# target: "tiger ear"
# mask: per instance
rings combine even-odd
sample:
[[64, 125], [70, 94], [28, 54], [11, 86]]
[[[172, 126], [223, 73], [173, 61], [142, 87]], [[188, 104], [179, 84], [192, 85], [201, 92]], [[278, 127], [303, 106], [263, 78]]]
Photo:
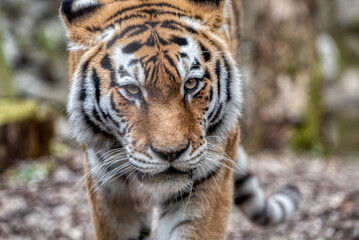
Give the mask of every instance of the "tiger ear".
[[66, 24], [67, 25], [79, 20], [80, 19], [90, 15], [103, 6], [105, 4], [103, 4], [96, 0], [63, 0], [62, 2], [61, 9], [60, 9], [62, 17]]
[[[201, 16], [204, 21], [205, 19], [205, 22], [213, 27], [217, 28], [221, 28], [226, 22], [228, 15], [229, 6], [231, 2], [231, 0], [186, 0], [192, 4], [196, 5], [197, 12], [199, 16]], [[237, 1], [239, 0], [235, 0], [233, 1]]]
[[71, 42], [75, 43], [79, 45], [91, 45], [94, 41], [96, 37], [96, 33], [92, 30], [94, 29], [102, 23], [101, 18], [97, 18], [101, 15], [102, 9], [106, 8], [106, 4], [101, 0], [63, 0], [60, 10], [60, 13], [66, 28], [68, 36], [71, 40]]

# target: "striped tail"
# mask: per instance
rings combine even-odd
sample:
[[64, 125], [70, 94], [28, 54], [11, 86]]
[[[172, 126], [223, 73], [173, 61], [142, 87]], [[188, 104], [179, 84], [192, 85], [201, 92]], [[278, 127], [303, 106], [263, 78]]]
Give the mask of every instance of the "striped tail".
[[[292, 185], [285, 185], [277, 192], [268, 198], [266, 198], [263, 191], [260, 187], [258, 181], [255, 176], [252, 175], [248, 166], [247, 156], [243, 148], [240, 146], [237, 156], [237, 162], [241, 169], [238, 173], [235, 173], [234, 204], [238, 206], [247, 217], [257, 224], [262, 226], [275, 225], [282, 223], [289, 219], [298, 208], [302, 197], [297, 187]], [[245, 172], [242, 174], [239, 172]]]

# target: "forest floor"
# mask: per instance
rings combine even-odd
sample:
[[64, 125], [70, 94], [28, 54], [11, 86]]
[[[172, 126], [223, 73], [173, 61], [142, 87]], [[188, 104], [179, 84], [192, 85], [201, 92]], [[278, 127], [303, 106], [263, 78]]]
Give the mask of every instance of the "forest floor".
[[[233, 240], [241, 239], [250, 240], [292, 240], [309, 239], [322, 240], [326, 239], [343, 240], [359, 239], [359, 159], [351, 158], [342, 159], [333, 157], [326, 159], [307, 156], [297, 156], [290, 153], [279, 154], [267, 153], [260, 153], [250, 156], [252, 169], [258, 177], [261, 184], [267, 194], [275, 192], [282, 184], [291, 183], [298, 185], [303, 195], [303, 202], [300, 209], [288, 223], [276, 227], [262, 228], [253, 225], [238, 211], [234, 209], [230, 222], [230, 233], [228, 239]], [[47, 239], [93, 239], [93, 232], [86, 193], [82, 176], [82, 163], [83, 155], [80, 151], [70, 150], [63, 156], [53, 156], [44, 158], [34, 162], [21, 162], [16, 166], [0, 176], [0, 239], [34, 239], [38, 240]]]

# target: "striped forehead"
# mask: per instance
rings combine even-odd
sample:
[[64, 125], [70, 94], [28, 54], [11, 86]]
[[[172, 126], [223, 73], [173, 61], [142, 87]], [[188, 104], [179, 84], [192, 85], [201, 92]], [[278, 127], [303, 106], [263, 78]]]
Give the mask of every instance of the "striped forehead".
[[[167, 29], [161, 29], [161, 26], [167, 26], [161, 22], [154, 22], [152, 23], [139, 24], [130, 26], [123, 29], [112, 38], [107, 45], [113, 50], [111, 55], [112, 61], [119, 74], [119, 80], [132, 78], [142, 84], [149, 81], [156, 81], [160, 69], [168, 75], [170, 75], [172, 80], [181, 81], [185, 80], [191, 77], [197, 77], [199, 78], [203, 76], [203, 70], [201, 64], [201, 53], [200, 48], [190, 33], [182, 33], [178, 31], [170, 31]], [[158, 30], [154, 28], [159, 26]]]

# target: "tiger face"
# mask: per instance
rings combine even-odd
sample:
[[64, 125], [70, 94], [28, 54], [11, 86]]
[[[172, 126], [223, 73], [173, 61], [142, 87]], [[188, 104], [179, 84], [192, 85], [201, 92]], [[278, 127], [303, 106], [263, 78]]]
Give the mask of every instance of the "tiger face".
[[[75, 64], [70, 89], [68, 104], [69, 119], [76, 139], [87, 148], [90, 164], [93, 169], [105, 161], [100, 171], [93, 171], [94, 177], [100, 179], [107, 172], [122, 166], [132, 169], [121, 175], [127, 176], [129, 172], [146, 187], [162, 188], [168, 191], [181, 189], [213, 172], [224, 163], [214, 149], [221, 144], [227, 133], [237, 122], [240, 112], [241, 99], [239, 77], [234, 61], [229, 51], [228, 41], [225, 29], [219, 18], [210, 19], [205, 10], [211, 11], [213, 17], [218, 10], [225, 11], [224, 1], [219, 5], [210, 6], [185, 0], [168, 3], [157, 0], [152, 1], [117, 1], [110, 3], [95, 1], [84, 1], [83, 5], [73, 3], [62, 9], [63, 18], [67, 26], [70, 39], [70, 51], [78, 59]], [[81, 14], [74, 18], [79, 10]], [[105, 18], [101, 15], [110, 16]]]

